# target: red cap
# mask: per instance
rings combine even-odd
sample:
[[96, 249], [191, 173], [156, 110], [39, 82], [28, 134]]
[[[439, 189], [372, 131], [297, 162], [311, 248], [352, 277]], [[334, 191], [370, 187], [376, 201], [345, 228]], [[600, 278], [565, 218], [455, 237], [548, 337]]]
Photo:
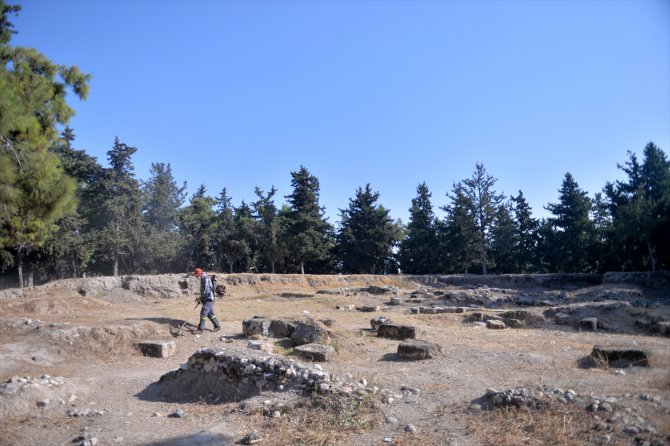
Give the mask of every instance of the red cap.
[[203, 272], [203, 270], [199, 268], [196, 268], [193, 273], [194, 276], [201, 275]]

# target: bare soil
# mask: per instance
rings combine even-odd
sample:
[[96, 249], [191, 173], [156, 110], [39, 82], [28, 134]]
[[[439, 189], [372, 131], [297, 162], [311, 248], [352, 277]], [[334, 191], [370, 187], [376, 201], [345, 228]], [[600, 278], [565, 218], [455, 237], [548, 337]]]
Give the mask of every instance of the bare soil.
[[[374, 285], [394, 288], [380, 295], [360, 290], [369, 284], [362, 278], [344, 290], [338, 280], [322, 277], [311, 285], [300, 285], [279, 279], [256, 286], [228, 279], [228, 294], [216, 302], [215, 310], [224, 327], [218, 332], [192, 333], [199, 316], [191, 294], [176, 298], [144, 297], [119, 288], [90, 297], [51, 285], [47, 292], [0, 298], [0, 383], [15, 383], [0, 390], [0, 445], [224, 445], [240, 443], [246, 434], [255, 433], [261, 445], [306, 444], [396, 445], [567, 444], [670, 444], [670, 338], [658, 335], [657, 322], [670, 320], [670, 291], [615, 284], [555, 289], [502, 289], [423, 285], [399, 278], [377, 278]], [[389, 391], [395, 397], [383, 401], [372, 394], [365, 400], [344, 401], [309, 395], [298, 398], [273, 391], [251, 400], [211, 404], [202, 399], [176, 403], [147, 398], [146, 390], [164, 374], [180, 367], [198, 348], [246, 348], [249, 340], [242, 337], [242, 321], [254, 317], [330, 320], [336, 359], [321, 365], [325, 371]], [[482, 411], [471, 405], [492, 388], [503, 390], [519, 387], [540, 391], [554, 389], [570, 390], [584, 398], [575, 403], [556, 400], [542, 410], [524, 408]], [[417, 338], [439, 344], [445, 353], [437, 358], [420, 361], [401, 360], [396, 353], [399, 341], [379, 337], [370, 328], [370, 318], [385, 315], [395, 323], [416, 326]], [[539, 318], [518, 328], [492, 330], [464, 319], [472, 313], [413, 314], [412, 306], [478, 306], [487, 316], [520, 309]], [[643, 350], [649, 354], [651, 366], [620, 369], [583, 366], [595, 345], [615, 345]], [[143, 357], [134, 343], [152, 339], [174, 340], [177, 354], [167, 358]], [[589, 412], [583, 400], [608, 398], [615, 403], [611, 412]], [[286, 355], [301, 362], [286, 340], [268, 339], [277, 355]], [[595, 332], [579, 330], [578, 321], [585, 317], [597, 317], [601, 327]], [[376, 313], [337, 309], [350, 305], [380, 306]], [[556, 325], [552, 317], [561, 311], [573, 318], [569, 325]], [[406, 297], [405, 305], [389, 305], [390, 296]], [[170, 417], [178, 408], [184, 411], [184, 417]], [[275, 408], [282, 416], [272, 417]]]

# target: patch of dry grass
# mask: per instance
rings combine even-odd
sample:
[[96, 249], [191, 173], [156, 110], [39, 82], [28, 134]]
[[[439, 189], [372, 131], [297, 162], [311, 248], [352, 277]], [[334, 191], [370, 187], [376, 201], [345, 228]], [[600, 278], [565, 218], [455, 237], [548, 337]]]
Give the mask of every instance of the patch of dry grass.
[[534, 410], [526, 408], [516, 408], [510, 407], [503, 409], [472, 414], [468, 419], [467, 428], [467, 435], [475, 444], [503, 446], [530, 445], [545, 445], [549, 444], [571, 446], [578, 446], [595, 444], [622, 445], [634, 444], [634, 439], [623, 434], [615, 432], [609, 432], [610, 437], [609, 441], [605, 441], [606, 431], [600, 431], [595, 428], [596, 422], [593, 415], [574, 405], [557, 403], [549, 406], [542, 410]]
[[381, 417], [374, 397], [358, 399], [341, 396], [325, 396], [313, 395], [312, 397], [290, 408], [286, 408], [281, 418], [270, 418], [263, 415], [260, 411], [256, 414], [260, 427], [274, 433], [266, 444], [278, 445], [305, 446], [350, 445], [352, 435], [371, 430], [380, 425]]

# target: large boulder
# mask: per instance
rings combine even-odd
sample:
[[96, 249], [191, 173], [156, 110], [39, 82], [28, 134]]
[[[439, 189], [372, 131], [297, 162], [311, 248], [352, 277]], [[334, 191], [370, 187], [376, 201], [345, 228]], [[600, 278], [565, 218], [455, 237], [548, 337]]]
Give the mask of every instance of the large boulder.
[[316, 321], [309, 321], [305, 322], [301, 322], [297, 323], [290, 337], [293, 342], [297, 345], [301, 345], [314, 343], [321, 344], [330, 344], [332, 341], [327, 329], [320, 323]]

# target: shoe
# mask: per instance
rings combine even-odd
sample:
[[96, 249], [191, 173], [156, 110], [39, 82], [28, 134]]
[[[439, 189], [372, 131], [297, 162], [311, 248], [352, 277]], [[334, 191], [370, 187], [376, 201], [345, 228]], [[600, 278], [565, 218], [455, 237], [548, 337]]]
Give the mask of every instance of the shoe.
[[220, 327], [216, 327], [211, 331], [215, 332], [219, 332], [221, 329]]

